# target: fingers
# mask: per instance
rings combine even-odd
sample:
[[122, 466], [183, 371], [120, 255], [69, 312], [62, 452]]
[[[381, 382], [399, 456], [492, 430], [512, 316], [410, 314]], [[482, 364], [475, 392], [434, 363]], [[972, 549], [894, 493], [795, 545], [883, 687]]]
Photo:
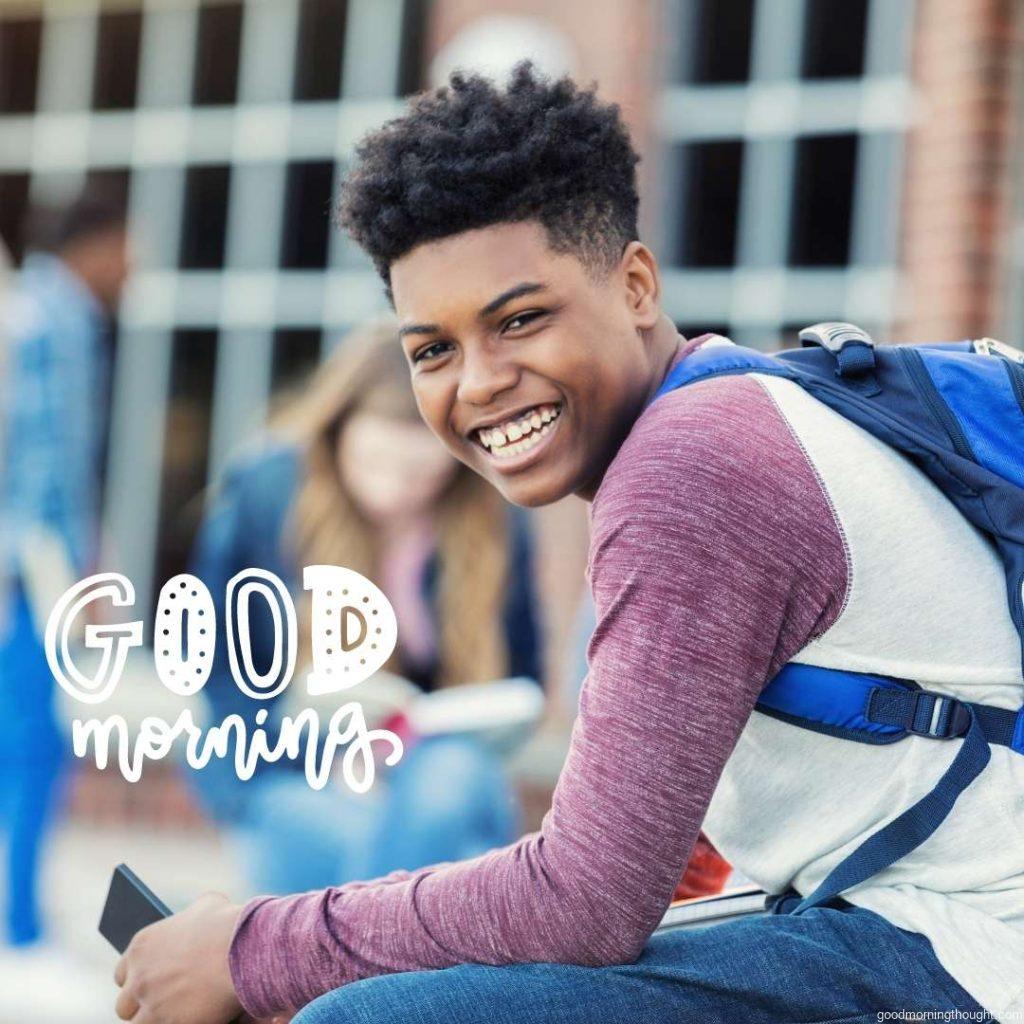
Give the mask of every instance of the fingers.
[[140, 1004], [128, 988], [122, 988], [115, 1005], [115, 1013], [119, 1020], [130, 1021], [136, 1016], [140, 1008]]
[[140, 1005], [129, 988], [125, 987], [128, 973], [128, 960], [127, 955], [122, 955], [115, 966], [114, 981], [121, 989], [115, 1005], [115, 1013], [119, 1020], [131, 1021], [139, 1011]]

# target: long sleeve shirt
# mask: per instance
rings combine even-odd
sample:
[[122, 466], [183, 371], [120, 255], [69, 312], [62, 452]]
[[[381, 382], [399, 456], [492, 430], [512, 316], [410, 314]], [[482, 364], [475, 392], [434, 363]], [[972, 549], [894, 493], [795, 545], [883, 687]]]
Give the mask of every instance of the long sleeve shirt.
[[[665, 911], [694, 843], [719, 778], [766, 682], [808, 642], [829, 628], [843, 606], [848, 570], [843, 541], [814, 468], [769, 396], [753, 381], [731, 378], [697, 384], [659, 399], [644, 410], [608, 468], [590, 507], [591, 541], [588, 574], [598, 615], [571, 746], [548, 813], [539, 832], [477, 858], [286, 898], [258, 898], [243, 908], [229, 954], [233, 979], [244, 1007], [256, 1017], [301, 1006], [326, 991], [372, 975], [473, 963], [557, 962], [604, 965], [634, 961]], [[693, 342], [682, 346], [676, 359], [687, 356]]]

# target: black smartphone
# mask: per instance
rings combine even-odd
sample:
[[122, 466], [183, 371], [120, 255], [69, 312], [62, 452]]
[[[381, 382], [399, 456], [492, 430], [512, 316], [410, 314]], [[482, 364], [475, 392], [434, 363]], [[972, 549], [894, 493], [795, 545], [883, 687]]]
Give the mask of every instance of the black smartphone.
[[136, 933], [144, 927], [170, 916], [172, 912], [126, 864], [120, 864], [114, 870], [99, 925], [99, 932], [119, 953], [123, 953]]

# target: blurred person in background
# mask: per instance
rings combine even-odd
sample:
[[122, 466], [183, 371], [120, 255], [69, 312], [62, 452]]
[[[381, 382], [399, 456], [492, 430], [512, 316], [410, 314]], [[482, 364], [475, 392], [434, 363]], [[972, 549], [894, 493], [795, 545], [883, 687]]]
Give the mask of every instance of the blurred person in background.
[[36, 883], [42, 842], [55, 806], [62, 759], [62, 742], [53, 709], [54, 683], [43, 652], [38, 589], [41, 576], [50, 575], [54, 559], [78, 577], [91, 572], [97, 553], [101, 462], [104, 449], [109, 369], [109, 330], [129, 269], [129, 248], [124, 208], [101, 194], [86, 192], [64, 209], [52, 212], [40, 247], [27, 256], [10, 300], [0, 434], [4, 439], [4, 457], [0, 472], [0, 551], [5, 589], [0, 634], [0, 801], [7, 846], [3, 885], [6, 896], [5, 939], [11, 946], [30, 946], [42, 936]]
[[[13, 265], [11, 256], [2, 238], [0, 238], [0, 382], [7, 379], [7, 362], [8, 338], [13, 319], [13, 303], [9, 300], [13, 274]], [[8, 575], [10, 567], [0, 562], [0, 622], [5, 621], [6, 603], [10, 588]], [[0, 475], [4, 464], [5, 452], [4, 448], [3, 417], [0, 415]], [[3, 520], [0, 518], [0, 544], [3, 536]]]
[[[530, 541], [524, 516], [444, 450], [419, 417], [395, 324], [389, 321], [363, 327], [341, 342], [305, 392], [283, 411], [268, 443], [229, 470], [201, 528], [191, 569], [212, 591], [221, 620], [226, 582], [245, 567], [270, 569], [288, 585], [298, 607], [299, 651], [309, 650], [310, 600], [302, 588], [302, 567], [330, 563], [354, 569], [379, 585], [394, 606], [399, 626], [397, 648], [384, 668], [426, 691], [512, 676], [541, 677]], [[238, 825], [248, 840], [248, 874], [255, 890], [286, 893], [477, 853], [514, 840], [519, 824], [511, 787], [495, 755], [472, 737], [449, 735], [407, 743], [405, 756], [370, 793], [358, 796], [333, 785], [322, 791], [310, 790], [300, 764], [270, 763], [249, 782], [239, 782], [229, 760], [215, 759], [195, 777], [202, 800], [217, 820]], [[226, 650], [219, 644], [213, 672], [204, 689], [215, 722], [235, 712], [251, 723], [256, 711], [272, 702], [251, 700], [233, 683]], [[268, 606], [256, 601], [250, 608], [254, 664], [262, 672], [272, 662], [274, 635]], [[288, 690], [272, 703], [271, 724], [287, 705]]]

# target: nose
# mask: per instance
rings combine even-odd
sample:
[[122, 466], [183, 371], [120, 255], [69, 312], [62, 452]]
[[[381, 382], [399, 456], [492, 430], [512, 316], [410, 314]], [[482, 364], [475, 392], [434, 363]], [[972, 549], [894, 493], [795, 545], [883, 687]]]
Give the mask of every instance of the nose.
[[463, 360], [457, 391], [457, 401], [476, 406], [486, 406], [500, 393], [514, 386], [518, 380], [518, 371], [514, 364], [494, 352], [476, 351], [471, 353], [467, 351]]

